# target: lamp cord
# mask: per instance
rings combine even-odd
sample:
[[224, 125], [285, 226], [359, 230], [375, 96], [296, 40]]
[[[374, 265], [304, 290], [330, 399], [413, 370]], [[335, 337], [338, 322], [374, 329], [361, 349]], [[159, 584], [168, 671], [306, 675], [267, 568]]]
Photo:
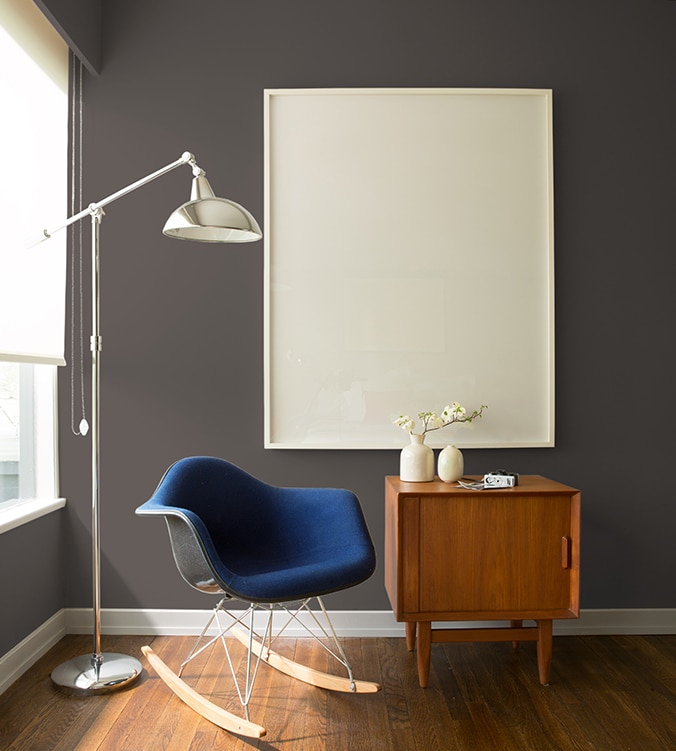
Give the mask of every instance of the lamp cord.
[[[70, 308], [71, 384], [71, 429], [74, 435], [86, 435], [88, 428], [86, 418], [84, 384], [83, 294], [83, 235], [81, 222], [77, 222], [78, 231], [76, 243], [75, 225], [71, 225], [71, 304]], [[71, 176], [71, 216], [83, 209], [83, 177], [82, 156], [83, 146], [82, 142], [83, 124], [83, 64], [71, 51]], [[76, 376], [78, 381], [81, 413], [82, 417], [77, 428], [75, 424]], [[75, 335], [76, 326], [78, 330], [78, 349], [76, 366]], [[76, 294], [76, 276], [77, 278], [77, 297]]]

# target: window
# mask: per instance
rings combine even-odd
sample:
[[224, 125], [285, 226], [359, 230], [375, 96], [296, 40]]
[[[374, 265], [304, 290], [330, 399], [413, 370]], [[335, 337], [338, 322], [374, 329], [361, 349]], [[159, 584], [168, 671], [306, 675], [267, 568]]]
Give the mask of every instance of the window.
[[16, 507], [19, 503], [33, 499], [50, 499], [56, 496], [58, 489], [56, 473], [55, 414], [55, 368], [51, 366], [0, 362], [0, 512]]
[[[29, 243], [39, 238], [42, 228], [63, 221], [67, 210], [68, 160], [68, 52], [65, 44], [30, 0], [0, 0], [0, 97], [4, 115], [0, 120], [0, 141], [6, 145], [0, 177], [0, 225], [3, 229], [3, 240], [0, 246], [0, 439], [0, 532], [53, 508], [58, 486], [56, 475], [55, 398], [56, 363], [63, 362], [65, 271], [65, 238], [34, 251]], [[51, 327], [52, 333], [49, 341], [42, 336]]]
[[0, 362], [0, 509], [7, 506], [12, 500], [20, 497], [19, 488], [19, 419], [20, 415], [19, 394], [20, 367], [18, 364]]

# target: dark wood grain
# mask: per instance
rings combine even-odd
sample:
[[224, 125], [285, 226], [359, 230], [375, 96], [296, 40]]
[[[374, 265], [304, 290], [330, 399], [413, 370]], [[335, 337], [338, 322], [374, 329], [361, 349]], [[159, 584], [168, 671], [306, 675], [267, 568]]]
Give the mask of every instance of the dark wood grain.
[[[343, 641], [357, 678], [377, 681], [384, 687], [380, 693], [355, 695], [318, 690], [261, 665], [257, 690], [251, 704], [252, 719], [266, 726], [269, 734], [260, 740], [238, 738], [210, 724], [186, 706], [148, 669], [133, 688], [99, 697], [77, 698], [54, 689], [48, 676], [55, 665], [90, 649], [87, 637], [67, 636], [0, 697], [0, 750], [13, 751], [250, 751], [257, 748], [284, 751], [555, 751], [669, 751], [676, 748], [676, 635], [556, 637], [550, 686], [542, 686], [532, 679], [537, 660], [535, 643], [525, 642], [515, 652], [510, 643], [445, 643], [432, 645], [429, 684], [425, 690], [418, 685], [415, 653], [407, 650], [404, 638], [352, 638]], [[196, 659], [184, 676], [214, 701], [236, 711], [236, 697], [229, 683], [225, 659], [220, 649]], [[140, 655], [140, 647], [147, 643], [175, 670], [193, 643], [193, 637], [104, 637], [104, 649]], [[283, 653], [319, 669], [328, 669], [331, 658], [310, 639], [284, 639]], [[238, 663], [244, 654], [235, 644], [232, 655]]]

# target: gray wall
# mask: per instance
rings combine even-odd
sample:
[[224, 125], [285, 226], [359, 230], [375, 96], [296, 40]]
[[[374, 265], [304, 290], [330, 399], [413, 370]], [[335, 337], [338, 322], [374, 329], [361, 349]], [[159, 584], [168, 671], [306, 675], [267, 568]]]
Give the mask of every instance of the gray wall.
[[[64, 530], [65, 515], [58, 511], [0, 535], [0, 601], [2, 609], [0, 613], [0, 657], [7, 652], [64, 607], [64, 582], [67, 574], [63, 553], [65, 537]], [[0, 674], [0, 681], [5, 677]]]
[[[664, 479], [676, 449], [671, 417], [676, 407], [671, 366], [674, 317], [674, 182], [676, 115], [676, 4], [667, 0], [589, 0], [573, 3], [527, 0], [352, 0], [331, 4], [304, 0], [229, 2], [218, 0], [118, 0], [104, 4], [101, 75], [85, 79], [85, 202], [100, 198], [191, 150], [206, 169], [216, 192], [241, 202], [263, 220], [263, 89], [287, 87], [542, 87], [554, 90], [556, 267], [556, 449], [465, 451], [467, 471], [477, 473], [500, 467], [549, 476], [583, 490], [582, 608], [675, 608], [673, 577], [676, 566], [674, 489]], [[103, 607], [158, 608], [207, 607], [210, 601], [183, 585], [175, 572], [162, 523], [134, 517], [134, 508], [149, 496], [166, 467], [181, 456], [203, 453], [227, 457], [270, 483], [349, 486], [359, 494], [380, 553], [383, 540], [383, 476], [399, 471], [396, 451], [267, 451], [263, 450], [263, 244], [225, 247], [186, 245], [164, 238], [159, 231], [169, 211], [187, 198], [187, 167], [110, 206], [102, 226], [103, 366], [102, 391]], [[61, 479], [68, 502], [63, 523], [65, 606], [89, 605], [89, 446], [69, 433], [69, 372], [61, 373]], [[329, 606], [338, 609], [387, 609], [381, 566], [369, 583], [331, 597]]]

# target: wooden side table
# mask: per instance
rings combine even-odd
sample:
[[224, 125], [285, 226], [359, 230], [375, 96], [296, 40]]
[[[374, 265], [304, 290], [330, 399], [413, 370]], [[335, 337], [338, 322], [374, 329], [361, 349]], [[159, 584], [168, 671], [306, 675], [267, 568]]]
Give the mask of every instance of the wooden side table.
[[[397, 476], [386, 476], [385, 586], [397, 621], [405, 622], [407, 647], [412, 651], [416, 646], [419, 681], [422, 688], [428, 685], [431, 643], [471, 641], [537, 641], [539, 682], [548, 684], [551, 660], [553, 619], [579, 617], [580, 491], [540, 476], [520, 476], [518, 486], [507, 489], [472, 491], [437, 480], [425, 483], [402, 482]], [[455, 628], [432, 628], [433, 622], [488, 621], [510, 621], [510, 626]], [[536, 626], [524, 626], [523, 621], [534, 621]]]

